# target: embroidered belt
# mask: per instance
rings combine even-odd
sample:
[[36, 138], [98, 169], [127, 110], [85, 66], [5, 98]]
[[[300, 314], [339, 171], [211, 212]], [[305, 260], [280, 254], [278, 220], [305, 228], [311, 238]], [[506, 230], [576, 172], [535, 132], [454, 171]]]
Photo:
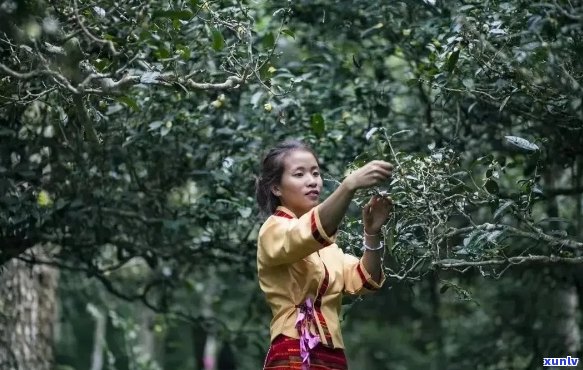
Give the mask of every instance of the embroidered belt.
[[297, 306], [299, 310], [295, 325], [296, 328], [300, 336], [300, 354], [302, 361], [302, 370], [309, 370], [310, 366], [310, 351], [321, 342], [320, 337], [318, 333], [318, 329], [316, 324], [316, 335], [310, 329], [312, 323], [317, 323], [314, 314], [314, 306], [311, 298], [309, 296], [302, 304]]

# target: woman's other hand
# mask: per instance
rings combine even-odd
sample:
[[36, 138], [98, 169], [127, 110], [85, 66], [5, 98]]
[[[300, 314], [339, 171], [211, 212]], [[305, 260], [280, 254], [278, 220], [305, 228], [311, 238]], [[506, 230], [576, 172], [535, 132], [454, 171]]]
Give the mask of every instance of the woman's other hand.
[[375, 235], [379, 233], [381, 228], [386, 222], [390, 215], [393, 205], [391, 197], [383, 197], [375, 194], [364, 207], [362, 213], [364, 228], [366, 234]]

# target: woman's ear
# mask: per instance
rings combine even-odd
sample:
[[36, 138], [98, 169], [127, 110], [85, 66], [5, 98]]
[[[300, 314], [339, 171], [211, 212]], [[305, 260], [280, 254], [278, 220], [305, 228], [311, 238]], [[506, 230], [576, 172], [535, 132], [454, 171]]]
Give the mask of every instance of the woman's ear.
[[281, 196], [281, 192], [279, 186], [275, 185], [273, 185], [271, 189], [271, 192], [277, 197]]

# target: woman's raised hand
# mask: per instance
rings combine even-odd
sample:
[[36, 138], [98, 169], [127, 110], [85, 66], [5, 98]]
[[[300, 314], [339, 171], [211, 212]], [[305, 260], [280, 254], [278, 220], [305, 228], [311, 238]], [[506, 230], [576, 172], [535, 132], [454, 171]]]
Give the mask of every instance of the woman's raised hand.
[[[344, 216], [357, 189], [372, 187], [388, 180], [392, 176], [393, 166], [389, 163], [384, 161], [376, 160], [368, 163], [362, 167], [348, 175], [344, 180], [339, 188], [334, 191], [325, 201], [318, 206], [320, 211], [321, 218], [320, 219], [324, 231], [330, 235], [336, 231]], [[378, 209], [383, 217], [388, 217], [388, 212], [383, 212], [384, 208], [380, 207]], [[374, 220], [380, 220], [376, 216], [376, 211]], [[375, 225], [371, 225], [374, 229], [376, 222]]]
[[388, 180], [392, 176], [393, 166], [387, 162], [379, 160], [373, 160], [350, 174], [345, 178], [344, 183], [348, 189], [354, 191], [358, 189], [368, 188], [382, 183]]
[[389, 197], [383, 197], [376, 195], [370, 198], [370, 201], [363, 207], [362, 213], [364, 229], [365, 233], [374, 235], [379, 233], [381, 228], [386, 222], [390, 215], [393, 205], [392, 199]]

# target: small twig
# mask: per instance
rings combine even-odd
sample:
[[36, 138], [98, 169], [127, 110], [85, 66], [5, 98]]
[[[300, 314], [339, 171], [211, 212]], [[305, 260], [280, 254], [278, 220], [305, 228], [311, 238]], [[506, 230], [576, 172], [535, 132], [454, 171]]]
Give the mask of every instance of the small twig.
[[75, 94], [79, 93], [78, 89], [72, 86], [71, 84], [64, 76], [57, 72], [50, 70], [46, 69], [40, 70], [35, 70], [23, 73], [15, 71], [11, 69], [4, 64], [0, 63], [0, 70], [2, 70], [8, 74], [18, 79], [26, 80], [34, 78], [40, 76], [48, 76], [52, 77], [63, 87]]
[[92, 40], [98, 43], [107, 45], [109, 48], [113, 56], [117, 56], [121, 53], [117, 51], [112, 41], [110, 40], [104, 40], [97, 37], [92, 34], [86, 27], [81, 19], [78, 8], [77, 0], [73, 0], [74, 6], [75, 17], [79, 25], [82, 29], [85, 34]]

